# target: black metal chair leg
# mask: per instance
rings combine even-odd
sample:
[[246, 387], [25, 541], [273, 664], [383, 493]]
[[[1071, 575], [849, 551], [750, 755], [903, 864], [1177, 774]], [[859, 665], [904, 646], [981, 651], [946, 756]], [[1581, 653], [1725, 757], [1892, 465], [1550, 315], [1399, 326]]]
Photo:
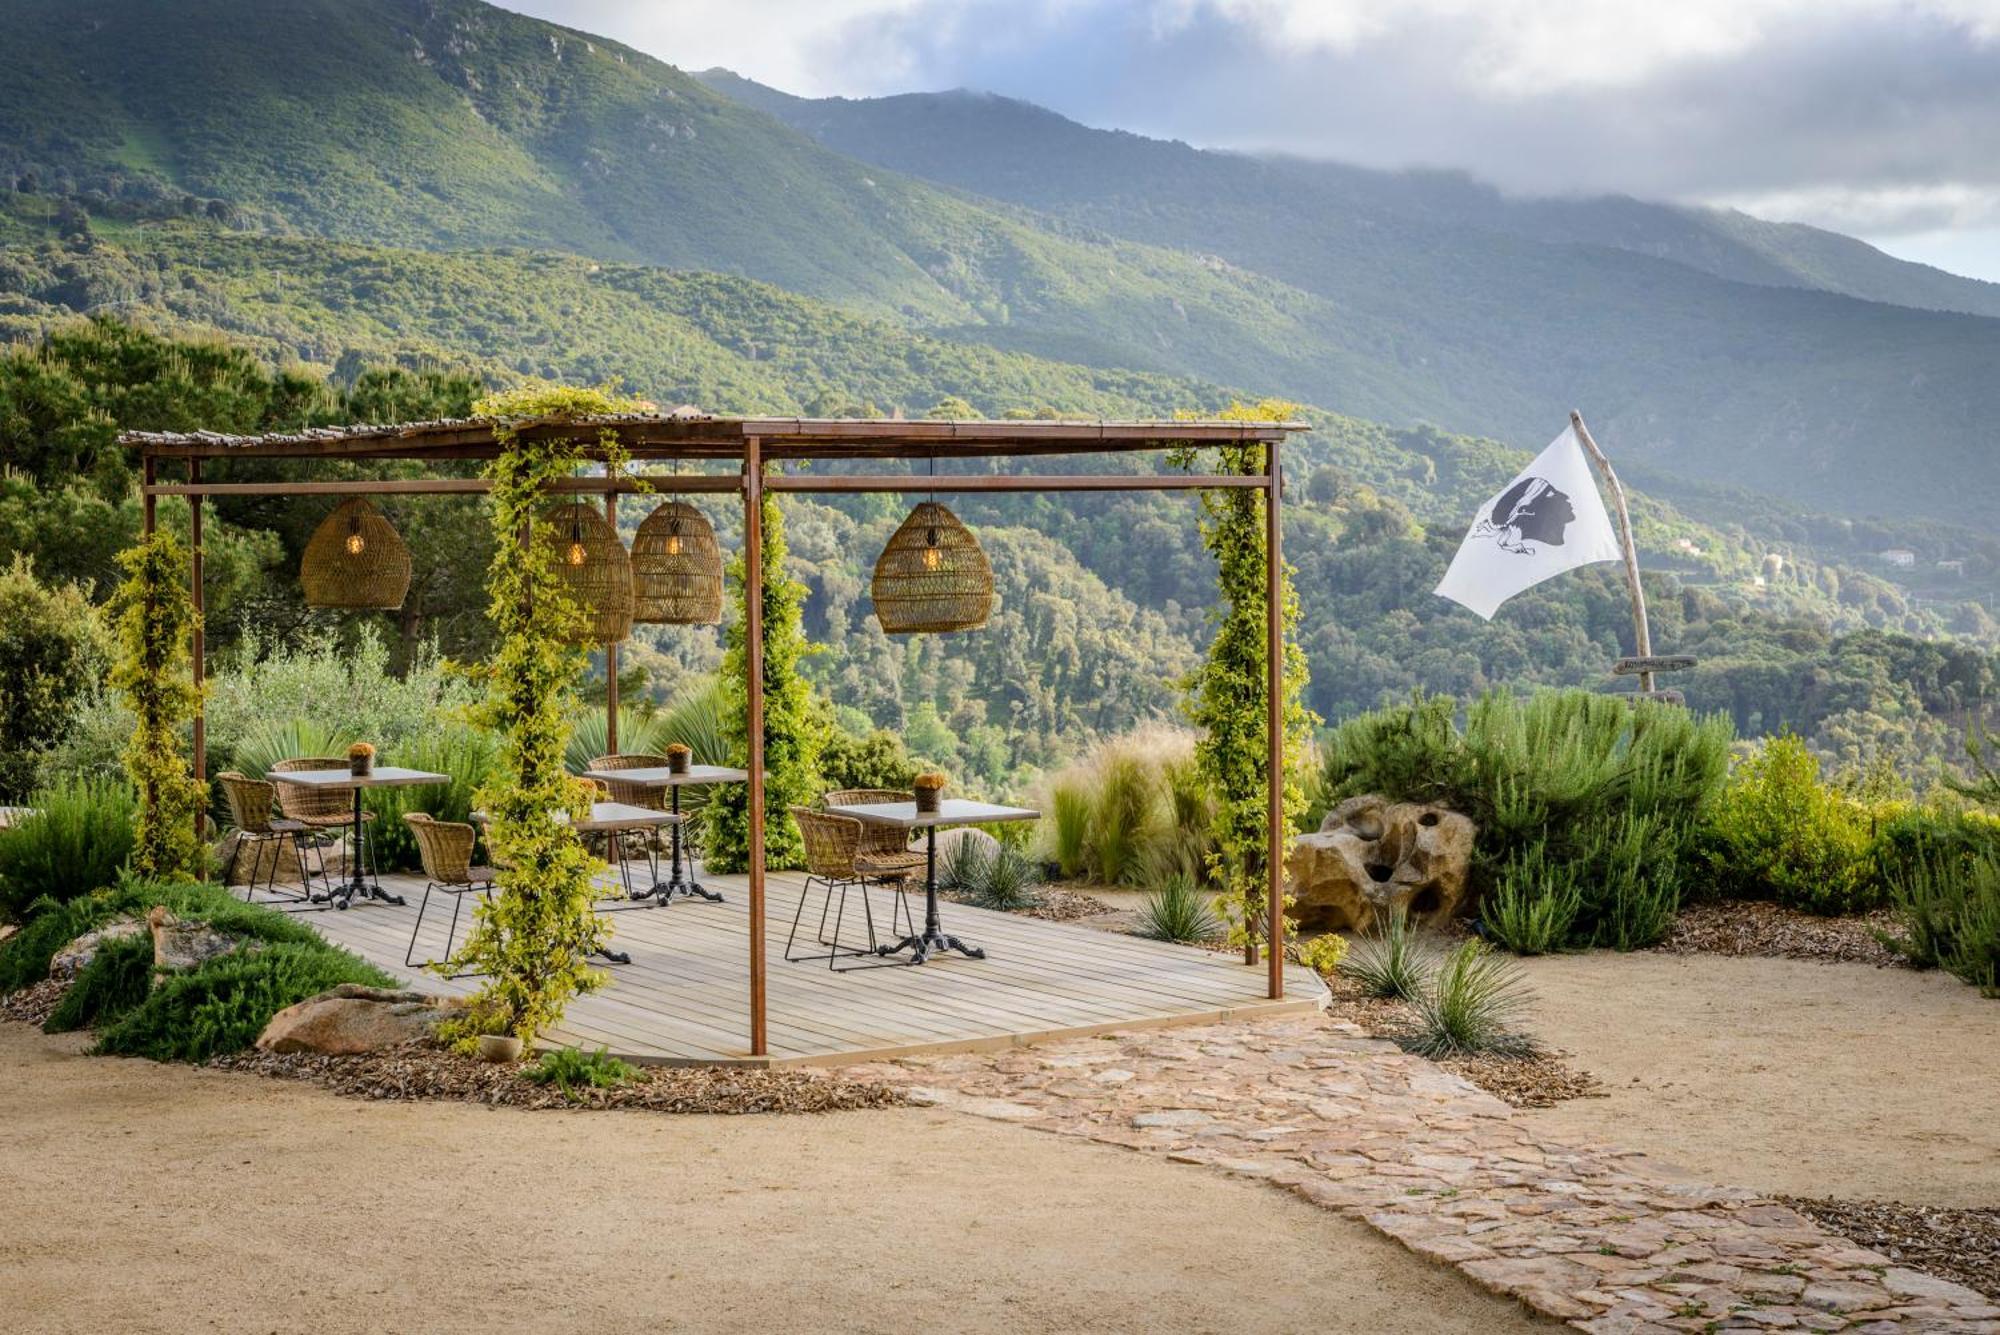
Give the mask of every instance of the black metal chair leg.
[[411, 937], [407, 948], [405, 961], [406, 967], [428, 967], [434, 961], [426, 961], [423, 966], [416, 965], [414, 958], [415, 947], [431, 893], [435, 887], [435, 882], [427, 881], [424, 893], [420, 901], [419, 911], [414, 924]]
[[786, 962], [800, 962], [805, 957], [793, 957], [792, 951], [806, 898], [809, 896], [815, 877], [808, 876], [803, 885], [783, 954]]

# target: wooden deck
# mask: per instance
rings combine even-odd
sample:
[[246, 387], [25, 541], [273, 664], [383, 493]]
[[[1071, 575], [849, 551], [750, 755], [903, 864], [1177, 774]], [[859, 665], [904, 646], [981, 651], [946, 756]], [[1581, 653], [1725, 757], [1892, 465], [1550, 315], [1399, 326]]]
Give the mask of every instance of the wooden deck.
[[[665, 1064], [828, 1064], [930, 1052], [994, 1048], [1114, 1030], [1307, 1012], [1324, 1003], [1324, 987], [1310, 971], [1293, 966], [1282, 1002], [1265, 999], [1265, 971], [1233, 957], [1089, 928], [946, 904], [945, 928], [986, 949], [988, 959], [938, 958], [922, 966], [831, 972], [824, 962], [788, 963], [781, 954], [804, 881], [800, 874], [772, 873], [766, 878], [770, 1056], [748, 1055], [747, 883], [744, 877], [704, 876], [704, 883], [726, 895], [725, 904], [681, 899], [669, 907], [613, 914], [614, 946], [634, 957], [628, 966], [604, 966], [612, 981], [601, 991], [574, 1001], [552, 1042], [599, 1047], [635, 1062]], [[300, 916], [327, 937], [392, 973], [436, 992], [470, 992], [477, 980], [450, 982], [403, 966], [423, 884], [420, 878], [385, 876], [382, 883], [409, 898], [408, 908], [375, 903]], [[433, 896], [417, 959], [440, 949], [451, 908]], [[821, 902], [815, 892], [806, 913], [801, 950]], [[887, 891], [876, 890], [877, 924], [887, 923]], [[850, 897], [849, 931], [860, 918]]]

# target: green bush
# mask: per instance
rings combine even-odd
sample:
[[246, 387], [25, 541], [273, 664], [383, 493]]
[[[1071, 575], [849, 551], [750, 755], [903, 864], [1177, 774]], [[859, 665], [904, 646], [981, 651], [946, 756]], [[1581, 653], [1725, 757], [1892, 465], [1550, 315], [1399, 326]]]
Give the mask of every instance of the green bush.
[[1084, 875], [1088, 868], [1088, 848], [1092, 807], [1090, 794], [1079, 784], [1059, 781], [1052, 789], [1050, 796], [1050, 853], [1060, 875], [1066, 879], [1075, 879]]
[[1787, 734], [1767, 741], [1757, 753], [1737, 764], [1704, 832], [1704, 854], [1715, 891], [1729, 898], [1767, 899], [1818, 914], [1854, 913], [1882, 906], [1888, 897], [1874, 848], [1878, 827], [1899, 811], [1893, 804], [1864, 802], [1823, 781], [1819, 762], [1800, 737]]
[[33, 788], [43, 753], [66, 739], [82, 707], [99, 693], [111, 655], [110, 639], [84, 585], [43, 585], [26, 558], [16, 554], [9, 566], [0, 569], [0, 802], [20, 800]]
[[1463, 731], [1455, 723], [1456, 703], [1448, 697], [1419, 698], [1408, 705], [1363, 714], [1335, 729], [1323, 745], [1322, 791], [1328, 804], [1365, 792], [1396, 800], [1436, 802], [1469, 815], [1478, 826], [1472, 882], [1485, 925], [1500, 942], [1521, 951], [1602, 945], [1625, 950], [1649, 944], [1664, 934], [1693, 873], [1692, 849], [1702, 822], [1725, 782], [1731, 730], [1726, 717], [1699, 719], [1679, 707], [1569, 690], [1548, 690], [1523, 698], [1494, 691], [1470, 705]]
[[395, 763], [412, 768], [450, 775], [450, 783], [407, 787], [383, 787], [364, 790], [364, 806], [377, 816], [372, 835], [378, 862], [382, 870], [410, 870], [421, 865], [415, 838], [402, 816], [409, 812], [424, 812], [438, 820], [465, 823], [475, 808], [475, 793], [492, 775], [497, 761], [498, 739], [492, 734], [463, 723], [448, 723], [428, 735], [405, 744]]
[[829, 735], [820, 757], [821, 772], [829, 789], [860, 789], [909, 790], [918, 769], [899, 736], [885, 729], [876, 729], [862, 736], [835, 728]]
[[629, 1084], [639, 1076], [639, 1070], [631, 1064], [611, 1056], [604, 1046], [588, 1053], [573, 1045], [544, 1052], [537, 1063], [522, 1072], [526, 1079], [537, 1084], [554, 1083], [567, 1100], [577, 1101], [584, 1089], [610, 1089]]
[[193, 970], [167, 976], [137, 1006], [111, 1021], [100, 1033], [97, 1052], [200, 1063], [216, 1055], [249, 1047], [277, 1011], [346, 982], [389, 988], [395, 981], [359, 958], [316, 939], [310, 943], [292, 942], [219, 957]]
[[1886, 881], [1905, 930], [1905, 940], [1892, 943], [1920, 967], [1939, 967], [1980, 988], [1983, 995], [2000, 997], [2000, 845], [1991, 839], [1989, 829], [1984, 845], [1939, 840], [1930, 850], [1890, 871]]
[[136, 806], [131, 787], [121, 779], [85, 779], [62, 782], [34, 796], [33, 813], [0, 833], [0, 921], [21, 922], [31, 905], [42, 898], [66, 901], [113, 884], [134, 845]]
[[48, 1033], [67, 1032], [87, 1028], [124, 1013], [144, 1002], [153, 982], [155, 949], [149, 932], [105, 942], [73, 982], [43, 1027]]

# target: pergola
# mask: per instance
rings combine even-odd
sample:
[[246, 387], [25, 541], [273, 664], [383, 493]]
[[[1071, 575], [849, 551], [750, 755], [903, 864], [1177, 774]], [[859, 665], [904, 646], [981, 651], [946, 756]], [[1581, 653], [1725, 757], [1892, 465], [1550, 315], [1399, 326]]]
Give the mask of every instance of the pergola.
[[[589, 438], [588, 456], [602, 461], [602, 433], [614, 433], [626, 456], [622, 469], [562, 480], [551, 491], [601, 497], [614, 526], [620, 495], [660, 491], [738, 495], [743, 503], [747, 583], [762, 587], [762, 500], [775, 494], [1095, 492], [1250, 489], [1264, 496], [1266, 551], [1268, 794], [1268, 997], [1283, 997], [1283, 621], [1280, 578], [1281, 443], [1305, 423], [1220, 421], [897, 421], [710, 416], [683, 408], [672, 413], [540, 420], [513, 424], [519, 438]], [[205, 480], [207, 461], [440, 462], [493, 459], [501, 450], [491, 420], [464, 419], [322, 429], [262, 436], [133, 432], [120, 438], [141, 460], [144, 532], [152, 536], [159, 496], [185, 496], [190, 514], [192, 599], [198, 614], [203, 606], [202, 523], [206, 496], [479, 495], [491, 490], [487, 479], [441, 476], [322, 480]], [[749, 1033], [751, 1054], [766, 1054], [765, 833], [762, 599], [746, 598], [749, 825]], [[916, 474], [866, 471], [877, 461], [951, 461], [1156, 452], [1190, 445], [1263, 446], [1263, 468], [1254, 474], [989, 472]], [[643, 464], [679, 460], [732, 462], [738, 467], [729, 473], [647, 475]], [[617, 750], [617, 648], [609, 646], [608, 747]], [[195, 778], [206, 780], [205, 726], [198, 712], [192, 728]], [[204, 680], [204, 639], [198, 616], [191, 644], [193, 680]], [[827, 465], [827, 470], [766, 474], [774, 461]], [[182, 464], [184, 481], [161, 481], [161, 462]]]

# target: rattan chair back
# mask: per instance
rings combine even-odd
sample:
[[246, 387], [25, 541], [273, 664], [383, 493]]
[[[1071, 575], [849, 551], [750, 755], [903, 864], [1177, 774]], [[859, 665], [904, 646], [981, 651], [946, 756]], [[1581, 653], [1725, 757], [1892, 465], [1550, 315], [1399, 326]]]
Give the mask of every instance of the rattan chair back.
[[[829, 791], [821, 800], [828, 806], [864, 805], [906, 802], [913, 800], [908, 791], [863, 788]], [[909, 839], [907, 831], [893, 827], [865, 822], [860, 849], [864, 853], [902, 853], [908, 851]]]
[[[281, 811], [287, 818], [321, 824], [346, 824], [352, 821], [351, 807], [352, 797], [350, 790], [295, 784], [276, 784], [277, 800]], [[280, 773], [349, 768], [345, 758], [286, 758], [272, 764], [269, 773]]]
[[[664, 790], [656, 786], [611, 778], [602, 781], [608, 789], [611, 801], [637, 806], [664, 810]], [[648, 768], [667, 768], [668, 762], [666, 756], [647, 753], [604, 754], [591, 761], [587, 768], [594, 771], [609, 771]]]
[[791, 812], [798, 825], [805, 845], [807, 868], [812, 875], [831, 881], [857, 880], [855, 861], [860, 852], [863, 823], [857, 819], [809, 807], [793, 806]]
[[275, 786], [265, 781], [251, 779], [238, 771], [223, 771], [215, 777], [222, 790], [232, 822], [237, 829], [251, 834], [270, 833], [270, 822], [275, 796]]
[[415, 837], [423, 870], [428, 879], [440, 885], [461, 886], [470, 884], [469, 868], [475, 840], [475, 830], [470, 824], [436, 821], [427, 813], [411, 812], [402, 817]]

